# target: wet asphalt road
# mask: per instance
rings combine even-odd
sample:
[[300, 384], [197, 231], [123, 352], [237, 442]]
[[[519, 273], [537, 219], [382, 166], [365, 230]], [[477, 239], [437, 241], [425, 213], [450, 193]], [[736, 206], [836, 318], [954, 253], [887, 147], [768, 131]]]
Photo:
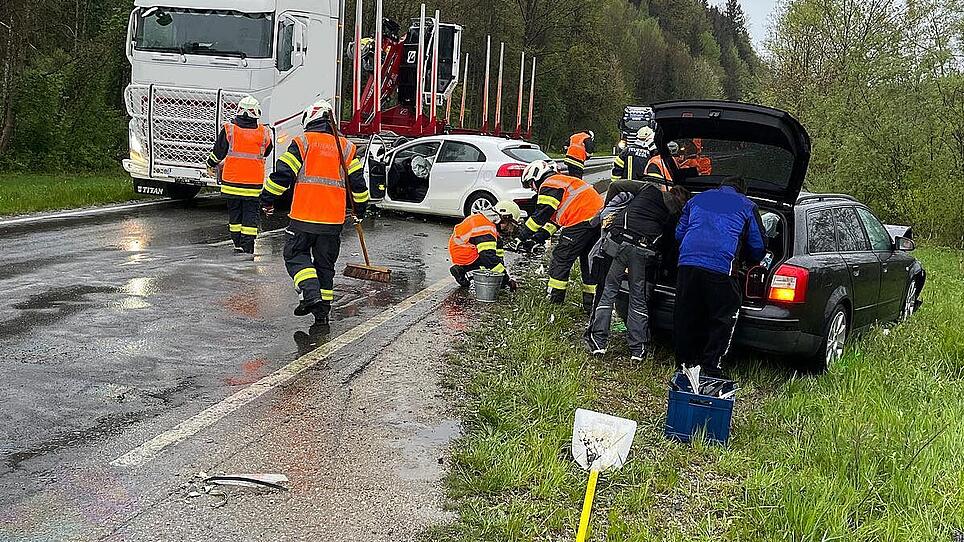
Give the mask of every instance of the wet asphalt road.
[[[170, 204], [96, 216], [0, 228], [0, 360], [5, 398], [0, 404], [0, 540], [92, 539], [112, 533], [111, 524], [133, 516], [170, 490], [170, 473], [183, 477], [206, 465], [202, 457], [229, 452], [234, 428], [245, 419], [232, 418], [233, 426], [217, 428], [227, 444], [212, 444], [212, 437], [191, 439], [166, 451], [147, 468], [121, 473], [107, 466], [113, 459], [304, 354], [326, 338], [306, 344], [304, 332], [310, 322], [290, 314], [298, 298], [280, 260], [284, 238], [280, 231], [260, 237], [254, 262], [241, 260], [226, 244], [226, 211], [218, 197], [185, 204]], [[390, 286], [337, 276], [331, 339], [448, 276], [447, 238], [455, 221], [385, 213], [366, 222], [369, 246], [376, 264], [394, 269]], [[367, 341], [385, 348], [419, 320], [419, 311], [386, 325]], [[360, 344], [347, 349], [334, 364], [349, 376], [359, 371], [372, 344]], [[354, 232], [346, 228], [338, 270], [348, 261], [362, 261]], [[275, 220], [263, 229], [282, 228], [285, 221]], [[442, 312], [458, 315], [448, 300]], [[589, 176], [590, 181], [608, 176], [602, 173]]]

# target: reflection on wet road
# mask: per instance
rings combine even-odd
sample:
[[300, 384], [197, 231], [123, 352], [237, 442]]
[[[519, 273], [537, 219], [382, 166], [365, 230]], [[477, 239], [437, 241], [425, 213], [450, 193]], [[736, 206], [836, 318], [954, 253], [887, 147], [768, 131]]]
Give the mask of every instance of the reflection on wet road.
[[[309, 321], [290, 314], [298, 299], [281, 261], [283, 235], [270, 235], [259, 241], [255, 262], [241, 260], [226, 246], [209, 246], [227, 238], [223, 205], [217, 199], [188, 207], [147, 208], [124, 216], [97, 217], [0, 230], [0, 327], [0, 360], [9, 396], [0, 405], [0, 477], [25, 466], [25, 461], [47, 452], [84, 443], [189, 402], [209, 403], [271, 372], [326, 338], [306, 337]], [[446, 243], [452, 222], [391, 214], [368, 222], [369, 244], [378, 264], [394, 268], [392, 285], [365, 282], [337, 276], [331, 336], [342, 333], [448, 274]], [[361, 260], [354, 232], [346, 229], [340, 264]], [[266, 227], [284, 226], [281, 219]]]

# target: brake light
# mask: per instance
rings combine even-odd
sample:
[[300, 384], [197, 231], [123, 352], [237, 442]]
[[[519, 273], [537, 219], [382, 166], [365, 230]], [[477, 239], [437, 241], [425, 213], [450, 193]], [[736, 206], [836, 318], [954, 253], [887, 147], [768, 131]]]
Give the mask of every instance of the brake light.
[[505, 163], [497, 170], [497, 177], [516, 177], [521, 178], [523, 172], [526, 166], [520, 163]]
[[782, 264], [776, 271], [771, 282], [768, 299], [771, 301], [789, 303], [800, 303], [805, 302], [809, 276], [809, 271], [803, 268], [787, 264]]

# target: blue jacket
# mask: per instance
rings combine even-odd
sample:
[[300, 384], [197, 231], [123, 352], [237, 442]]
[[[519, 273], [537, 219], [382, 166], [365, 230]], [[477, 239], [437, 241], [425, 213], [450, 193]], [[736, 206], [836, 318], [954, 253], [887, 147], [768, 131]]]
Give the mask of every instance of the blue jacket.
[[754, 262], [761, 261], [765, 254], [763, 230], [756, 204], [729, 185], [697, 194], [686, 204], [676, 230], [676, 238], [680, 246], [679, 265], [696, 267], [727, 275], [735, 275], [738, 268], [738, 259]]

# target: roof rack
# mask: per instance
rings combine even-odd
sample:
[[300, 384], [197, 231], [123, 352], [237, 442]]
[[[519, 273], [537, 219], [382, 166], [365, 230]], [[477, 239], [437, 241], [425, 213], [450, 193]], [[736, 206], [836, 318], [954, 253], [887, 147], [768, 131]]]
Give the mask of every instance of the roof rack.
[[797, 198], [796, 205], [813, 202], [820, 202], [838, 200], [857, 202], [857, 199], [852, 196], [845, 194], [828, 193], [826, 194], [802, 194]]

